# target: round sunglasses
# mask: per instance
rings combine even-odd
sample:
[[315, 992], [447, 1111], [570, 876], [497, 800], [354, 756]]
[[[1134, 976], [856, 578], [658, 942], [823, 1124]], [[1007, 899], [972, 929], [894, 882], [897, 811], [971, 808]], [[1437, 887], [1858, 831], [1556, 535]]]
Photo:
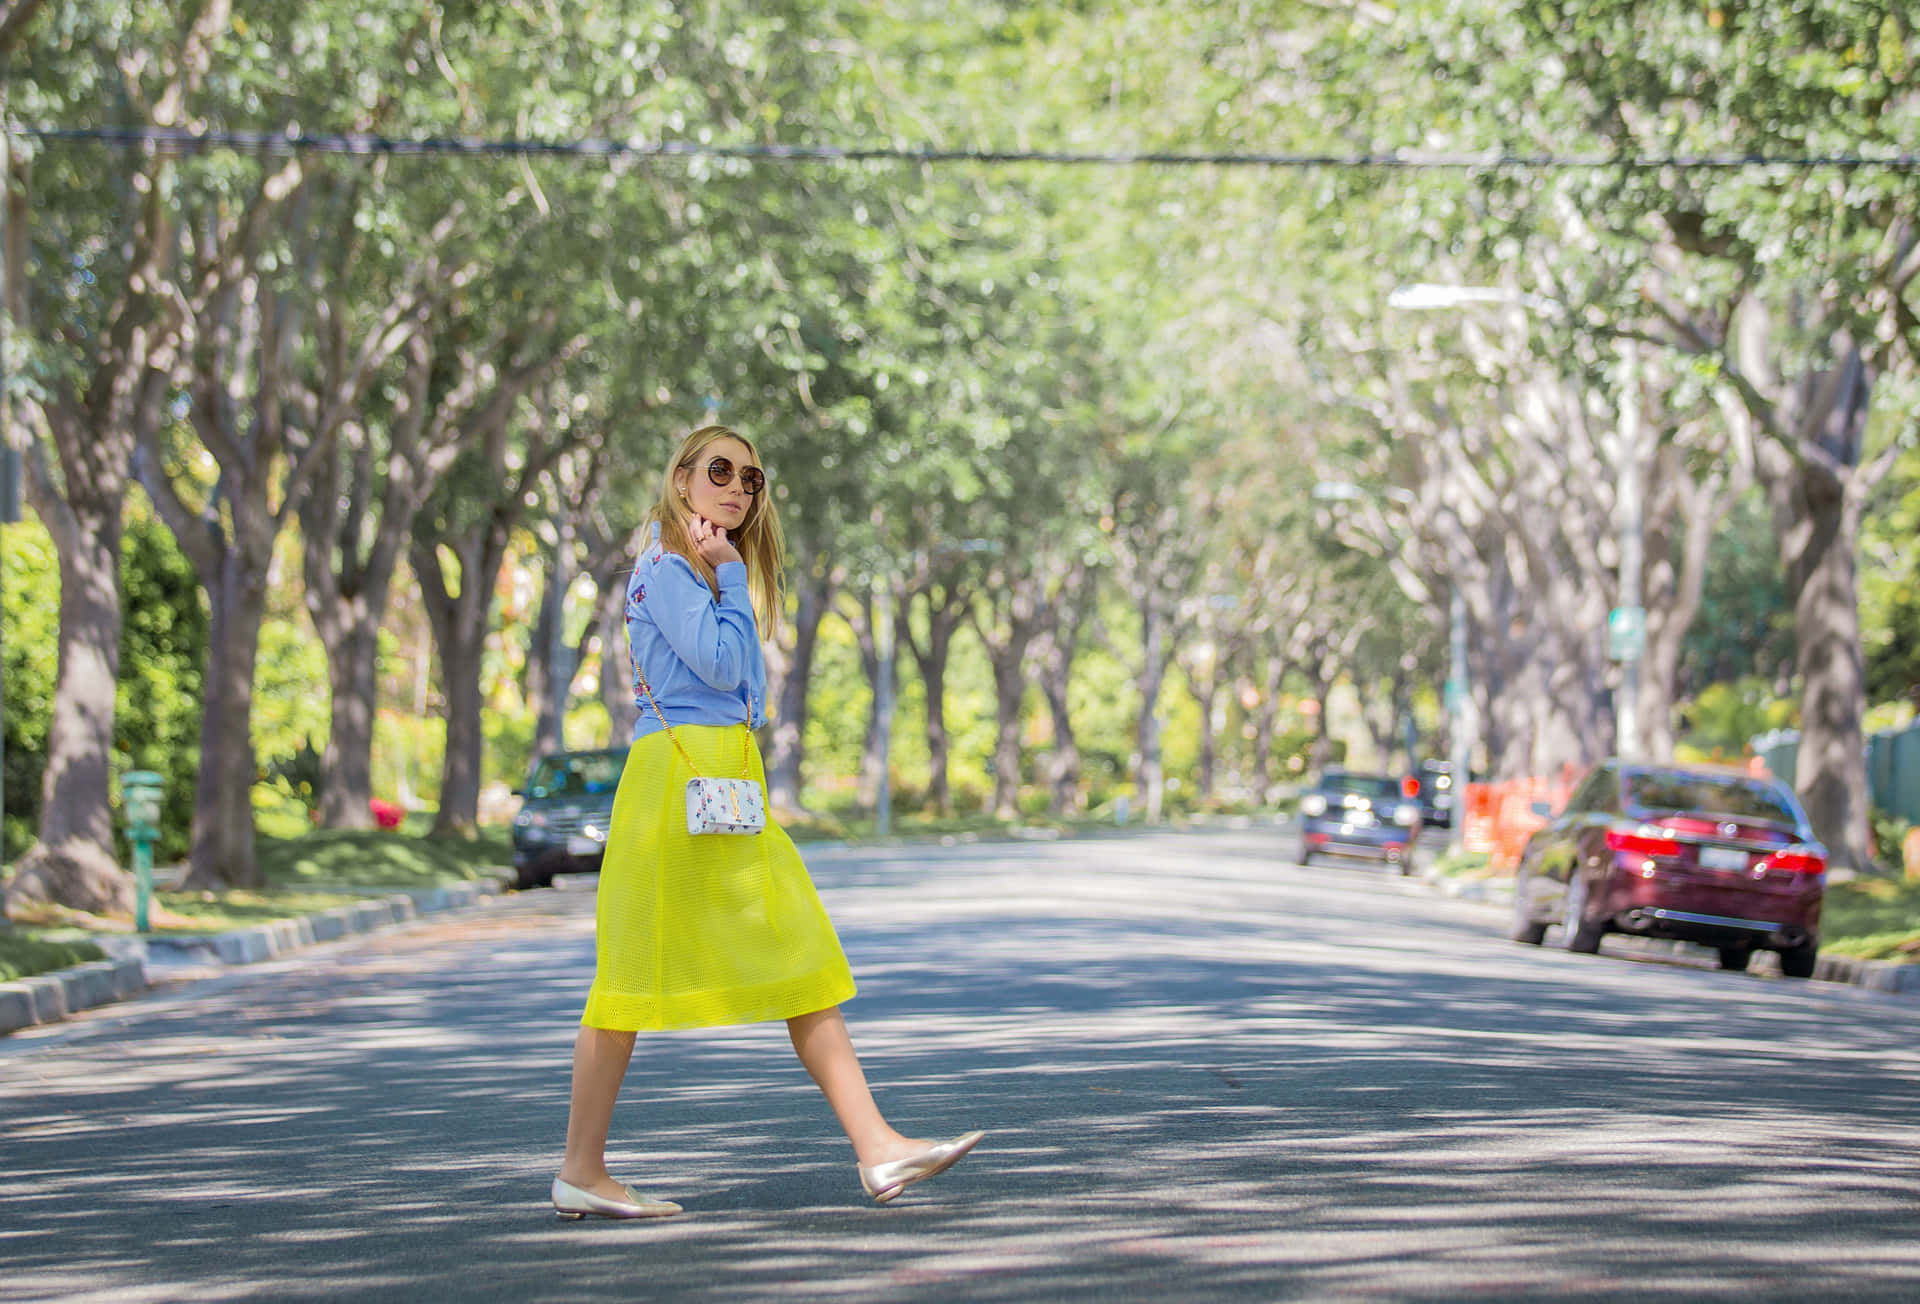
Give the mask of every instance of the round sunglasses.
[[[724, 457], [715, 457], [706, 466], [709, 481], [717, 487], [724, 487], [730, 484], [735, 477], [736, 469], [731, 461]], [[737, 470], [741, 486], [749, 496], [757, 496], [766, 485], [765, 473], [758, 467], [749, 466]]]

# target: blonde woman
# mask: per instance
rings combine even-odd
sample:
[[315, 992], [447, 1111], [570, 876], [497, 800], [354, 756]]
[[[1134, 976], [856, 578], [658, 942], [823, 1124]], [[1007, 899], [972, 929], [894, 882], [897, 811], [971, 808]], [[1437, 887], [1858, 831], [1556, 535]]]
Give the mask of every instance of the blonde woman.
[[786, 1020], [795, 1052], [825, 1096], [854, 1147], [861, 1185], [876, 1202], [889, 1202], [914, 1183], [944, 1171], [978, 1143], [980, 1131], [939, 1143], [905, 1137], [888, 1124], [873, 1100], [838, 1006], [856, 990], [836, 934], [791, 840], [775, 824], [748, 835], [689, 835], [684, 794], [689, 778], [745, 775], [764, 787], [764, 772], [750, 729], [765, 722], [766, 677], [760, 639], [778, 627], [784, 555], [781, 531], [760, 459], [750, 441], [724, 426], [705, 426], [685, 437], [665, 471], [659, 500], [647, 516], [652, 535], [629, 579], [626, 611], [639, 720], [613, 809], [597, 900], [597, 969], [576, 1042], [565, 1154], [551, 1191], [560, 1217], [644, 1218], [677, 1214], [680, 1205], [636, 1193], [609, 1174], [604, 1155], [613, 1109], [639, 1031]]

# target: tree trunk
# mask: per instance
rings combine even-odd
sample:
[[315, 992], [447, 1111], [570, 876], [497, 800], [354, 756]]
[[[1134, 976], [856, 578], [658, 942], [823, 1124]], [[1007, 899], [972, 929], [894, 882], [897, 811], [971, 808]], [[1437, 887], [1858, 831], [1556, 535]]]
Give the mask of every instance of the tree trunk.
[[1027, 685], [1025, 675], [1032, 646], [1043, 625], [1043, 612], [1046, 605], [1046, 578], [1032, 569], [996, 570], [985, 582], [986, 601], [971, 607], [973, 625], [988, 656], [995, 682], [996, 710], [993, 811], [997, 819], [1010, 820], [1018, 817], [1018, 797], [1021, 781], [1020, 719]]
[[47, 741], [48, 762], [43, 779], [39, 843], [22, 858], [5, 894], [7, 902], [54, 902], [99, 914], [131, 914], [134, 904], [133, 882], [114, 857], [109, 762], [113, 753], [116, 688], [123, 618], [118, 578], [124, 479], [109, 482], [94, 492], [70, 478], [66, 501], [43, 515], [54, 528], [61, 578], [57, 677]]
[[1309, 768], [1316, 773], [1323, 772], [1331, 762], [1331, 742], [1327, 717], [1332, 684], [1325, 674], [1316, 674], [1312, 690], [1317, 708], [1315, 712], [1315, 736], [1309, 750]]
[[1868, 866], [1868, 784], [1863, 723], [1866, 695], [1858, 611], [1856, 563], [1861, 497], [1823, 472], [1807, 466], [1799, 475], [1774, 478], [1769, 488], [1781, 526], [1782, 550], [1794, 603], [1797, 662], [1802, 676], [1801, 739], [1796, 764], [1796, 786], [1815, 830], [1828, 849], [1832, 864], [1858, 869]]
[[[922, 681], [925, 698], [925, 728], [930, 760], [928, 805], [944, 817], [952, 814], [950, 783], [950, 744], [945, 715], [945, 681], [951, 653], [952, 639], [971, 606], [971, 593], [965, 586], [953, 583], [938, 584], [928, 575], [903, 597], [898, 625], [901, 639], [911, 655]], [[924, 645], [914, 636], [910, 616], [911, 603], [917, 594], [925, 597], [928, 616], [928, 636]]]
[[836, 582], [826, 567], [800, 570], [793, 586], [797, 606], [791, 625], [792, 648], [776, 649], [777, 682], [769, 686], [779, 705], [771, 725], [771, 739], [766, 761], [769, 801], [777, 810], [802, 811], [800, 800], [808, 694], [820, 623], [830, 607]]
[[595, 620], [599, 634], [599, 693], [609, 718], [608, 747], [629, 746], [640, 710], [632, 684], [632, 672], [625, 615], [626, 573], [622, 571], [600, 577], [601, 592], [596, 607]]
[[945, 720], [945, 680], [950, 650], [950, 637], [935, 637], [925, 655], [915, 654], [914, 659], [922, 680], [925, 698], [925, 728], [930, 764], [928, 798], [929, 807], [944, 818], [952, 814], [949, 768], [950, 743]]
[[872, 813], [878, 810], [881, 787], [889, 761], [889, 747], [897, 697], [898, 641], [884, 639], [878, 622], [895, 620], [894, 612], [885, 604], [877, 603], [871, 590], [854, 596], [842, 613], [853, 631], [862, 667], [871, 691], [858, 785], [858, 798], [862, 808]]
[[1158, 823], [1164, 811], [1165, 783], [1162, 754], [1162, 735], [1165, 724], [1157, 703], [1170, 659], [1167, 647], [1167, 614], [1150, 591], [1143, 599], [1139, 607], [1142, 632], [1142, 661], [1136, 684], [1139, 700], [1134, 762], [1136, 792], [1144, 804], [1144, 819]]
[[319, 811], [320, 825], [332, 829], [365, 829], [373, 826], [371, 762], [377, 695], [379, 629], [385, 611], [375, 609], [364, 594], [341, 594], [325, 609], [310, 612], [327, 653], [330, 692], [329, 733], [323, 757], [323, 775]]
[[1274, 654], [1268, 659], [1259, 703], [1254, 716], [1254, 735], [1253, 782], [1263, 804], [1272, 802], [1276, 796], [1272, 770], [1272, 755], [1277, 727], [1280, 694], [1287, 666], [1286, 658]]
[[565, 600], [574, 576], [574, 539], [571, 527], [564, 518], [556, 522], [559, 538], [548, 558], [541, 603], [527, 652], [527, 697], [535, 715], [534, 755], [539, 758], [565, 749], [564, 720], [573, 674], [572, 651], [565, 637]]
[[1734, 485], [1716, 471], [1697, 483], [1689, 481], [1669, 445], [1659, 472], [1662, 482], [1674, 485], [1675, 505], [1684, 518], [1678, 543], [1670, 539], [1672, 512], [1656, 512], [1648, 537], [1647, 605], [1649, 626], [1647, 647], [1640, 668], [1641, 755], [1657, 760], [1671, 759], [1675, 747], [1674, 706], [1680, 692], [1680, 668], [1686, 636], [1699, 612], [1713, 539], [1735, 496], [1751, 482], [1742, 474]]
[[215, 574], [203, 578], [210, 605], [208, 662], [200, 744], [201, 767], [197, 778], [187, 885], [194, 888], [253, 887], [261, 883], [255, 852], [252, 799], [256, 767], [251, 735], [251, 709], [260, 632], [266, 603], [266, 568], [252, 564], [244, 549], [223, 549]]
[[1079, 621], [1077, 612], [1070, 631], [1057, 626], [1046, 637], [1037, 659], [1037, 678], [1050, 714], [1053, 738], [1052, 753], [1049, 764], [1050, 810], [1057, 817], [1085, 811], [1086, 795], [1082, 786], [1082, 766], [1069, 706], [1069, 691], [1072, 667], [1078, 642]]
[[1027, 684], [1023, 671], [1027, 644], [1022, 640], [992, 650], [992, 667], [996, 693], [996, 733], [995, 737], [993, 814], [997, 820], [1010, 821], [1017, 819], [1021, 771], [1020, 725], [1021, 711]]
[[1219, 723], [1215, 716], [1220, 695], [1217, 675], [1208, 675], [1203, 686], [1193, 688], [1193, 694], [1200, 713], [1200, 737], [1196, 780], [1198, 790], [1195, 799], [1202, 804], [1210, 804], [1215, 798]]
[[456, 593], [441, 566], [437, 549], [430, 543], [415, 543], [411, 556], [419, 578], [440, 667], [447, 712], [444, 766], [439, 807], [432, 831], [435, 836], [470, 837], [476, 829], [483, 746], [481, 674], [485, 640], [490, 624], [495, 581], [504, 556], [508, 527], [497, 519], [471, 528], [463, 539], [446, 541], [461, 561]]

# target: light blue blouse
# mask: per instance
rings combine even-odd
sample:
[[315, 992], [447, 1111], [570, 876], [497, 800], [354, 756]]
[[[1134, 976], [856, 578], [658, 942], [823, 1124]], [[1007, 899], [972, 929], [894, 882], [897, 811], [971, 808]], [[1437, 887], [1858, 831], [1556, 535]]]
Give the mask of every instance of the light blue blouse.
[[642, 676], [668, 725], [729, 725], [748, 720], [750, 699], [753, 728], [766, 723], [766, 667], [749, 594], [747, 566], [737, 561], [717, 566], [718, 599], [686, 558], [661, 546], [659, 524], [654, 524], [651, 540], [632, 571], [627, 591], [626, 618], [638, 718], [633, 733], [634, 742], [663, 728], [641, 689]]

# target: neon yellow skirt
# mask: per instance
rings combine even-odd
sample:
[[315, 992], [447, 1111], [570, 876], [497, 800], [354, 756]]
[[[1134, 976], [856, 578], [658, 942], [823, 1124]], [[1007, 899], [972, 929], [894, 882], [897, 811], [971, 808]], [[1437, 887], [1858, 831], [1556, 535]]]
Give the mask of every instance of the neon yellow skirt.
[[[684, 788], [693, 771], [665, 733], [653, 733], [633, 744], [616, 794], [597, 898], [597, 970], [581, 1022], [596, 1028], [633, 1031], [750, 1023], [779, 1019], [836, 1006], [856, 994], [853, 978], [836, 934], [792, 840], [772, 822], [758, 835], [687, 834]], [[745, 726], [675, 726], [674, 733], [705, 776], [738, 776], [745, 747], [751, 776], [764, 785], [763, 762]]]

